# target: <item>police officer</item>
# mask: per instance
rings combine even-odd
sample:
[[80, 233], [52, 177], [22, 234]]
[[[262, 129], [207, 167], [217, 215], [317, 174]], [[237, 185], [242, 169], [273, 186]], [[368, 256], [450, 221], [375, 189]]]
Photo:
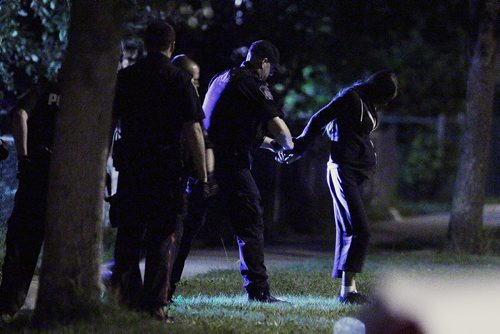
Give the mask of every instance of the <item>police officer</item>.
[[[114, 164], [119, 172], [117, 195], [118, 200], [114, 204], [114, 218], [118, 226], [114, 257], [115, 263], [111, 281], [113, 287], [117, 290], [122, 302], [135, 309], [145, 310], [161, 320], [169, 320], [163, 308], [168, 302], [168, 274], [167, 266], [170, 235], [174, 232], [177, 217], [182, 210], [182, 168], [180, 152], [181, 133], [185, 136], [194, 162], [199, 187], [206, 185], [205, 150], [200, 122], [204, 116], [190, 75], [172, 65], [170, 58], [175, 48], [175, 31], [168, 23], [156, 21], [148, 26], [145, 32], [144, 43], [148, 53], [145, 58], [119, 72], [117, 80], [114, 105], [114, 112], [121, 125], [121, 140], [115, 144]], [[146, 254], [146, 264], [143, 284], [139, 268], [139, 262], [143, 247]]]
[[[217, 189], [214, 176], [214, 158], [213, 145], [208, 139], [205, 129], [203, 129], [205, 142], [206, 164], [208, 183], [208, 193], [201, 193], [195, 189], [197, 180], [191, 176], [188, 179], [186, 195], [187, 209], [186, 216], [176, 232], [173, 243], [177, 243], [175, 261], [173, 264], [170, 293], [171, 297], [175, 291], [176, 285], [180, 280], [182, 274], [186, 259], [189, 253], [192, 241], [201, 228], [204, 222], [207, 209], [211, 200]], [[172, 59], [172, 63], [185, 71], [191, 75], [193, 84], [197, 88], [199, 88], [200, 68], [194, 61], [185, 55], [181, 54]], [[191, 156], [186, 154], [184, 161], [190, 175], [193, 175]]]
[[24, 303], [34, 272], [44, 237], [44, 225], [49, 173], [49, 166], [52, 149], [55, 119], [59, 106], [59, 88], [56, 82], [44, 82], [25, 95], [12, 110], [13, 132], [18, 158], [18, 173], [19, 185], [15, 197], [15, 203], [8, 225], [6, 237], [6, 251], [2, 271], [2, 281], [0, 287], [0, 315], [14, 315]]
[[264, 264], [263, 211], [260, 194], [251, 172], [254, 151], [260, 147], [276, 152], [294, 147], [288, 127], [280, 117], [280, 111], [265, 80], [277, 69], [279, 61], [279, 51], [270, 41], [260, 40], [253, 43], [249, 49], [246, 60], [239, 67], [228, 70], [216, 76], [212, 80], [202, 106], [210, 118], [208, 122], [209, 136], [215, 147], [215, 174], [227, 212], [228, 217], [236, 233], [240, 254], [240, 272], [243, 278], [243, 285], [250, 301], [271, 302], [281, 301], [270, 294], [267, 272]]

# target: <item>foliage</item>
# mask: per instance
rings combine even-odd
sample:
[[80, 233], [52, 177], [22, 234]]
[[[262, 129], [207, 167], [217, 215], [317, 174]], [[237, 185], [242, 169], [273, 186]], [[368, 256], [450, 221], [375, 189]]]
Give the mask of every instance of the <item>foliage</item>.
[[[0, 53], [0, 76], [2, 83], [0, 87], [2, 91], [13, 92], [17, 97], [24, 92], [42, 77], [54, 78], [61, 66], [67, 44], [67, 34], [69, 23], [69, 0], [35, 0], [29, 1], [15, 0], [13, 1], [2, 1], [2, 13], [0, 17], [1, 34]], [[209, 2], [205, 2], [196, 6], [191, 5], [189, 1], [143, 1], [137, 2], [133, 17], [129, 19], [124, 41], [135, 44], [138, 49], [142, 50], [141, 33], [149, 20], [163, 18], [178, 26], [183, 25], [195, 29], [205, 29], [213, 13]]]
[[[141, 32], [151, 19], [163, 18], [171, 22], [177, 30], [177, 52], [188, 54], [200, 63], [205, 84], [214, 73], [241, 62], [251, 41], [264, 38], [274, 41], [281, 51], [283, 73], [277, 77], [275, 90], [284, 100], [284, 106], [290, 118], [306, 118], [335, 95], [340, 88], [382, 67], [391, 67], [399, 73], [402, 93], [397, 111], [410, 114], [436, 114], [440, 112], [453, 113], [462, 108], [465, 76], [465, 30], [463, 17], [465, 12], [463, 1], [451, 0], [439, 4], [359, 1], [355, 3], [342, 1], [310, 3], [306, 0], [288, 2], [273, 0], [241, 0], [229, 6], [225, 1], [168, 1], [150, 0], [137, 2], [133, 17], [129, 20], [123, 46], [132, 50], [134, 58], [142, 54]], [[17, 0], [3, 3], [1, 16], [2, 34], [0, 74], [6, 90], [21, 93], [40, 76], [54, 76], [60, 66], [66, 44], [66, 35], [68, 23], [68, 0], [21, 1]]]
[[2, 57], [0, 61], [0, 77], [6, 90], [12, 91], [18, 94], [22, 93], [41, 77], [54, 78], [60, 68], [67, 42], [67, 32], [69, 20], [68, 0], [61, 0], [26, 1], [16, 0], [2, 2], [2, 13], [0, 17], [1, 35], [0, 53]]
[[[252, 39], [263, 38], [274, 40], [281, 51], [285, 75], [280, 79], [284, 82], [283, 87], [277, 87], [279, 92], [286, 96], [285, 106], [289, 116], [293, 118], [307, 117], [338, 92], [340, 88], [376, 70], [386, 67], [394, 69], [400, 75], [402, 95], [398, 108], [399, 113], [418, 115], [434, 115], [440, 112], [455, 113], [463, 106], [465, 70], [465, 21], [466, 7], [464, 1], [451, 0], [437, 4], [429, 2], [415, 3], [392, 1], [356, 1], [315, 2], [313, 6], [308, 0], [291, 2], [258, 0], [254, 1], [242, 1], [242, 5], [235, 9], [235, 15], [242, 19], [231, 26], [240, 33], [239, 39], [249, 43]], [[311, 68], [315, 74], [314, 78], [310, 77]], [[319, 90], [319, 95], [310, 93]]]
[[412, 193], [413, 197], [432, 197], [439, 187], [441, 172], [443, 165], [443, 154], [442, 150], [438, 148], [435, 133], [431, 129], [427, 129], [416, 134], [411, 144], [408, 157], [404, 160], [402, 171], [402, 187]]

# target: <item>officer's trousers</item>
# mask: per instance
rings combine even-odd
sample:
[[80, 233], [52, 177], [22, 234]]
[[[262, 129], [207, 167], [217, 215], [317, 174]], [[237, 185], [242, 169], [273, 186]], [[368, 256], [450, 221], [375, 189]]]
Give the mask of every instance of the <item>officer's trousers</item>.
[[363, 182], [367, 180], [367, 176], [355, 170], [329, 162], [327, 170], [327, 180], [333, 201], [333, 211], [336, 227], [336, 235], [335, 254], [332, 275], [333, 279], [342, 277], [342, 271], [354, 272], [356, 273], [361, 272], [366, 257], [370, 236], [368, 229], [368, 222], [362, 199], [361, 191]]
[[178, 245], [176, 258], [173, 265], [171, 281], [171, 294], [172, 296], [176, 288], [176, 284], [180, 281], [187, 257], [190, 251], [192, 242], [204, 224], [206, 214], [209, 204], [209, 200], [204, 199], [194, 192], [188, 192], [186, 197], [187, 207], [187, 211], [180, 230], [181, 238]]
[[46, 203], [48, 180], [48, 172], [33, 169], [20, 177], [18, 189], [16, 193], [14, 207], [10, 218], [7, 223], [8, 227], [6, 237], [6, 251], [2, 271], [2, 279], [0, 287], [0, 313], [12, 314], [17, 312], [24, 304], [35, 269], [44, 238], [44, 225], [46, 209]]
[[[171, 236], [174, 231], [179, 210], [180, 187], [172, 181], [172, 176], [166, 170], [162, 173], [157, 173], [144, 170], [120, 170], [117, 193], [118, 197], [117, 203], [118, 207], [116, 220], [117, 224], [117, 235], [114, 254], [115, 260], [111, 282], [113, 287], [118, 290], [122, 302], [132, 308], [150, 310], [168, 303], [168, 291], [170, 287], [168, 265], [170, 258], [170, 248]], [[146, 257], [144, 280], [143, 284], [139, 267], [139, 262], [144, 252]]]
[[240, 272], [243, 278], [243, 285], [248, 292], [269, 289], [267, 272], [264, 262], [264, 233], [263, 210], [261, 196], [251, 172], [249, 168], [237, 168], [228, 163], [227, 166], [224, 160], [217, 160], [216, 169], [216, 178], [220, 188], [220, 199], [226, 209], [227, 217], [236, 233], [237, 241], [239, 247], [240, 265]]

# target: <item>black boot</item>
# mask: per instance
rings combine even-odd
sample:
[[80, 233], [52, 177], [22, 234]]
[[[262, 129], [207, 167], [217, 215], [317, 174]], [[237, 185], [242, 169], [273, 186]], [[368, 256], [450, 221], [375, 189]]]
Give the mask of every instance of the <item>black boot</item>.
[[288, 303], [288, 302], [282, 299], [276, 297], [270, 294], [269, 288], [262, 289], [248, 288], [247, 289], [248, 297], [248, 301], [253, 301], [265, 303], [275, 303], [277, 302]]

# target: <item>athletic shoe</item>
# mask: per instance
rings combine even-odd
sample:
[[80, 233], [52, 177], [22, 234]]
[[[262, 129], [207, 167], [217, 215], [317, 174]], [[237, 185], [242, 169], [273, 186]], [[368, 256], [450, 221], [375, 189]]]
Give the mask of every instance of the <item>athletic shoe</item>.
[[339, 296], [339, 302], [342, 304], [346, 304], [359, 305], [368, 304], [371, 302], [370, 301], [367, 297], [360, 293], [356, 292], [350, 292], [343, 296]]

